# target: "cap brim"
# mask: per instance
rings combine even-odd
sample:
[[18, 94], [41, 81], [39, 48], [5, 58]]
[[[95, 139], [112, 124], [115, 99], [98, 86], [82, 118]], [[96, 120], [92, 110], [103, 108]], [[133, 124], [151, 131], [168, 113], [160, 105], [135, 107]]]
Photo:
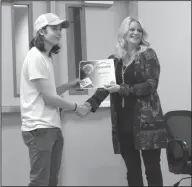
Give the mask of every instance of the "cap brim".
[[68, 28], [70, 24], [71, 23], [67, 20], [62, 20], [58, 21], [55, 21], [49, 24], [50, 25], [57, 25], [61, 24], [61, 27], [64, 28]]
[[71, 23], [67, 20], [63, 21], [61, 24], [62, 28], [68, 28], [70, 24]]

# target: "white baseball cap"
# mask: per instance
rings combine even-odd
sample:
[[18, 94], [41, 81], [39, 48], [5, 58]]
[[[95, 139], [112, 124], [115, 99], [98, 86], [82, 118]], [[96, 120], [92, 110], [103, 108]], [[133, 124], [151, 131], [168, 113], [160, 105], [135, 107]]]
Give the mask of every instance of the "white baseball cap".
[[61, 27], [64, 28], [68, 28], [69, 26], [69, 21], [67, 20], [62, 20], [56, 15], [52, 13], [46, 13], [41, 15], [40, 15], [35, 22], [34, 26], [35, 32], [37, 32], [44, 27], [48, 25], [57, 25], [61, 24]]

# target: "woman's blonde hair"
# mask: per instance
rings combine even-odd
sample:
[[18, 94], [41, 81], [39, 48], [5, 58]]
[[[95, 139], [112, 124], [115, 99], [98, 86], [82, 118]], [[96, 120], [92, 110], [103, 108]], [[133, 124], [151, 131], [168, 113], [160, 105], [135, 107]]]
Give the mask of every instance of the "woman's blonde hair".
[[146, 41], [147, 35], [147, 34], [142, 25], [140, 21], [135, 18], [134, 18], [130, 16], [126, 18], [122, 21], [122, 22], [118, 32], [118, 34], [115, 50], [115, 55], [117, 58], [121, 58], [125, 56], [127, 53], [127, 49], [125, 47], [127, 43], [126, 39], [125, 38], [129, 30], [129, 29], [131, 22], [135, 21], [135, 22], [139, 23], [142, 29], [142, 39], [140, 45], [139, 43], [139, 47], [143, 49], [144, 48], [148, 47], [150, 44]]

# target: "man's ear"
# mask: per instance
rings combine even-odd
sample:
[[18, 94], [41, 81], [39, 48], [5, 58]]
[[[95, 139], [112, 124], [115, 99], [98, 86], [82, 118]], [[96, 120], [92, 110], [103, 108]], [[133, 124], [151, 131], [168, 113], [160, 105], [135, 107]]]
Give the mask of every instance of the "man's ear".
[[39, 34], [43, 36], [44, 34], [44, 33], [43, 29], [40, 29], [39, 32]]

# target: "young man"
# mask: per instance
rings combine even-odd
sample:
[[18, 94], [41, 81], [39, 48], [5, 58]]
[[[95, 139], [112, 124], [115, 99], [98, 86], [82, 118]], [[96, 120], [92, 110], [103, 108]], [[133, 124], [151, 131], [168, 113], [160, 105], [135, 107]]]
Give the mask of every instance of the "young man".
[[51, 58], [52, 54], [56, 54], [60, 51], [59, 43], [61, 36], [61, 28], [68, 28], [70, 22], [59, 19], [59, 17], [52, 13], [47, 13], [38, 17], [34, 26], [36, 34], [30, 45], [30, 49], [25, 59], [21, 72], [20, 99], [22, 126], [21, 130], [24, 142], [29, 147], [30, 167], [30, 181], [29, 186], [57, 186], [58, 180], [58, 175], [60, 168], [62, 155], [63, 141], [63, 137], [61, 129], [61, 124], [59, 108], [74, 111], [83, 110], [83, 106], [79, 106], [75, 103], [64, 100], [60, 95], [70, 88], [78, 84], [78, 80], [75, 80], [70, 83], [65, 84], [56, 89], [52, 62]]

